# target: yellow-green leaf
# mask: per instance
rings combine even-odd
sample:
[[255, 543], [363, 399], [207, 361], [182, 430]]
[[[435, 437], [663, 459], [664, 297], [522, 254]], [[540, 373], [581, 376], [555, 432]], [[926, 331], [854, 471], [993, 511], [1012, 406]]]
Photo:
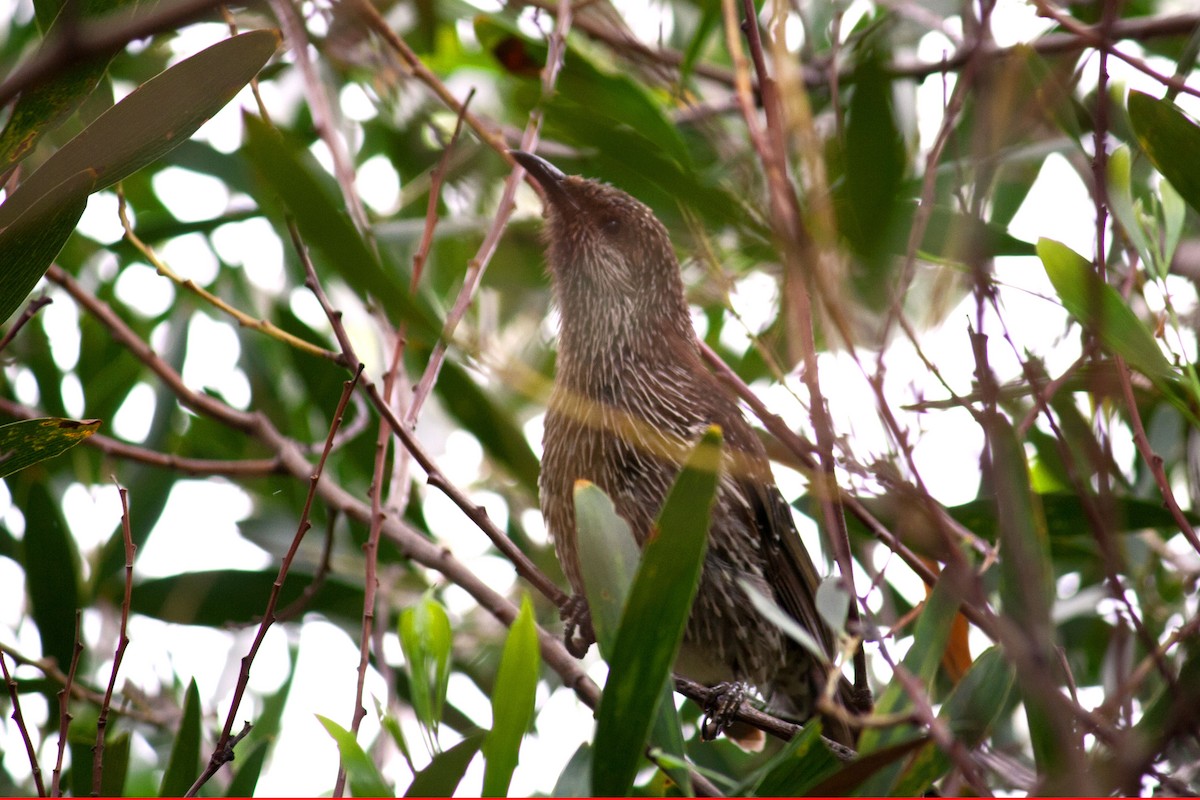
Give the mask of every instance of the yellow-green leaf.
[[85, 420], [81, 421], [59, 418], [42, 418], [21, 421], [0, 426], [0, 477], [5, 477], [33, 464], [58, 456], [94, 434], [101, 424], [99, 420]]
[[1149, 331], [1128, 306], [1115, 289], [1100, 279], [1087, 260], [1059, 242], [1044, 238], [1038, 241], [1037, 250], [1051, 283], [1067, 311], [1096, 335], [1110, 351], [1124, 358], [1130, 366], [1155, 381], [1167, 381], [1175, 378], [1175, 372]]

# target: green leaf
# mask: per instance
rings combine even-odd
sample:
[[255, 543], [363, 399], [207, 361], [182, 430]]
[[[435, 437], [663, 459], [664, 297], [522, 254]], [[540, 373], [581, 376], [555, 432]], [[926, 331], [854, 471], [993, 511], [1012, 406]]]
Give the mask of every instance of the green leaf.
[[[58, 70], [47, 78], [22, 91], [0, 136], [0, 176], [5, 174], [31, 152], [39, 140], [82, 104], [107, 70], [114, 48], [110, 53], [68, 64], [66, 68]], [[136, 0], [87, 0], [73, 3], [70, 14], [57, 16], [47, 29], [39, 53], [44, 54], [51, 48], [59, 46], [75, 33], [71, 29], [85, 20], [97, 20], [106, 13], [119, 8], [136, 6]]]
[[628, 594], [638, 567], [641, 555], [627, 522], [617, 514], [610, 498], [598, 487], [588, 481], [578, 481], [574, 490], [576, 525], [581, 564], [586, 565], [583, 574], [584, 586], [593, 625], [601, 653], [606, 660], [611, 660], [616, 637]]
[[466, 738], [452, 747], [435, 755], [429, 764], [415, 776], [404, 797], [451, 797], [460, 783], [471, 761], [480, 748], [485, 736], [481, 733]]
[[1150, 333], [1113, 287], [1102, 281], [1091, 268], [1088, 261], [1061, 243], [1043, 237], [1037, 244], [1038, 255], [1055, 290], [1067, 311], [1096, 334], [1109, 350], [1124, 358], [1130, 366], [1158, 383], [1174, 379], [1175, 372]]
[[35, 202], [10, 224], [0, 230], [0, 323], [7, 321], [42, 277], [76, 227], [86, 207], [86, 190], [90, 183], [90, 177], [82, 173], [72, 179], [71, 199], [63, 201], [56, 195], [48, 195]]
[[1156, 247], [1152, 247], [1139, 217], [1132, 190], [1131, 169], [1131, 155], [1127, 146], [1119, 146], [1109, 155], [1107, 163], [1107, 188], [1110, 207], [1130, 240], [1135, 246], [1144, 262], [1151, 264], [1155, 263]]
[[[254, 622], [260, 615], [278, 573], [275, 568], [260, 571], [234, 570], [211, 570], [191, 572], [142, 582], [132, 596], [132, 608], [134, 612], [171, 622], [219, 627], [231, 624]], [[327, 578], [306, 601], [305, 610], [348, 620], [361, 616], [363, 593], [361, 585], [350, 586], [334, 578]], [[297, 600], [305, 589], [312, 585], [313, 577], [293, 569], [281, 592], [279, 602], [281, 608]], [[115, 593], [119, 588], [115, 580], [105, 587]]]
[[1157, 169], [1192, 208], [1200, 213], [1200, 163], [1195, 156], [1200, 150], [1200, 127], [1181, 112], [1175, 104], [1137, 91], [1131, 91], [1128, 100], [1128, 110], [1133, 128], [1139, 143]]
[[834, 631], [844, 631], [849, 610], [850, 602], [849, 596], [842, 586], [840, 579], [835, 576], [829, 576], [822, 580], [818, 587], [815, 598], [816, 609], [824, 622]]
[[[917, 622], [912, 644], [902, 663], [903, 667], [920, 682], [927, 692], [931, 691], [959, 604], [951, 581], [942, 576], [927, 599]], [[859, 754], [865, 757], [899, 748], [898, 752], [922, 738], [921, 732], [911, 725], [896, 725], [884, 729], [866, 728], [859, 739]], [[874, 711], [881, 716], [902, 714], [913, 707], [908, 689], [894, 678], [878, 699]], [[863, 794], [889, 796], [900, 773], [901, 766], [888, 758], [877, 772], [863, 784]]]
[[30, 470], [9, 481], [14, 503], [25, 516], [27, 526], [22, 544], [22, 551], [26, 590], [29, 596], [32, 618], [36, 622], [43, 653], [55, 659], [62, 668], [68, 667], [74, 650], [76, 610], [80, 607], [80, 558], [75, 540], [70, 533], [57, 498], [50, 493], [50, 483], [36, 470]]
[[753, 581], [745, 578], [739, 578], [739, 584], [748, 597], [751, 603], [762, 616], [803, 647], [822, 664], [827, 664], [829, 657], [822, 644], [791, 615], [777, 604], [774, 599], [767, 597]]
[[999, 548], [1002, 554], [1000, 561], [1001, 578], [1000, 593], [1005, 613], [1028, 635], [1040, 637], [1042, 646], [1050, 646], [1050, 610], [1054, 594], [1053, 572], [1043, 514], [1030, 485], [1029, 474], [1024, 450], [1013, 428], [1005, 418], [993, 417], [988, 428], [988, 439], [992, 457], [991, 481], [994, 487]]
[[280, 40], [276, 30], [255, 30], [226, 39], [160, 73], [125, 97], [59, 150], [23, 182], [0, 208], [0, 228], [9, 224], [31, 204], [82, 172], [91, 176], [90, 193], [104, 189], [157, 160], [184, 141], [226, 104], [251, 80], [274, 53]]
[[36, 463], [56, 457], [89, 437], [99, 429], [100, 420], [85, 420], [81, 421], [59, 418], [39, 418], [0, 425], [0, 477], [5, 477]]
[[159, 797], [182, 797], [192, 785], [199, 774], [200, 766], [201, 731], [201, 716], [200, 699], [197, 685], [193, 677], [186, 692], [182, 717], [160, 785]]
[[520, 612], [511, 627], [506, 640], [492, 693], [493, 726], [483, 742], [482, 750], [486, 760], [482, 795], [494, 797], [505, 796], [518, 760], [520, 745], [533, 719], [535, 697], [540, 668], [540, 653], [532, 606], [527, 595], [523, 595]]
[[268, 740], [264, 739], [250, 744], [248, 750], [237, 754], [233, 777], [230, 781], [225, 794], [226, 797], [252, 797], [256, 787], [272, 743]]
[[845, 178], [839, 204], [839, 225], [850, 244], [863, 260], [865, 271], [857, 281], [860, 291], [872, 305], [887, 301], [890, 283], [886, 278], [893, 260], [883, 247], [888, 238], [879, 234], [890, 229], [900, 206], [898, 196], [906, 168], [905, 146], [895, 115], [892, 78], [884, 68], [888, 56], [877, 39], [871, 38], [862, 50], [847, 111], [845, 135]]
[[399, 620], [399, 635], [409, 677], [410, 692], [414, 711], [426, 734], [430, 752], [436, 751], [437, 734], [443, 711], [450, 670], [450, 657], [453, 637], [449, 618], [444, 608], [433, 596], [431, 590], [424, 594], [418, 602], [402, 611]]
[[[104, 750], [101, 783], [99, 795], [106, 797], [120, 797], [125, 795], [126, 778], [129, 768], [131, 745], [131, 736], [129, 732], [122, 732], [110, 738]], [[89, 757], [84, 763], [89, 765], [93, 762]]]
[[146, 82], [73, 138], [23, 181], [0, 207], [0, 320], [7, 319], [44, 273], [80, 218], [87, 195], [112, 185], [158, 159], [187, 139], [251, 80], [274, 53], [280, 38], [275, 31], [257, 30], [231, 37], [183, 61]]
[[647, 541], [615, 641], [608, 677], [598, 710], [593, 763], [593, 791], [599, 795], [617, 796], [629, 793], [661, 696], [661, 688], [675, 662], [698, 583], [706, 549], [711, 507], [717, 484], [722, 445], [721, 430], [714, 426], [702, 437], [688, 459], [667, 498], [657, 524], [658, 532]]
[[769, 761], [746, 794], [761, 797], [794, 797], [806, 795], [809, 789], [837, 772], [842, 763], [821, 741], [821, 727], [818, 719], [808, 724]]
[[370, 758], [354, 738], [353, 734], [328, 718], [317, 714], [317, 718], [337, 744], [343, 768], [345, 769], [352, 794], [357, 797], [393, 797], [394, 793], [388, 786]]
[[[1054, 630], [1050, 615], [1054, 594], [1054, 572], [1042, 513], [1031, 487], [1024, 450], [1010, 422], [995, 415], [986, 428], [992, 456], [991, 481], [994, 487], [999, 528], [1000, 564], [1000, 595], [1005, 616], [1013, 621], [1032, 662], [1041, 665], [1052, 664], [1055, 657]], [[1069, 774], [1068, 766], [1072, 760], [1067, 751], [1079, 745], [1070, 724], [1043, 698], [1059, 684], [1057, 670], [1041, 668], [1021, 673], [1023, 693], [1036, 764], [1040, 775], [1057, 776]]]
[[[1014, 682], [1014, 671], [999, 648], [993, 647], [981, 654], [956, 686], [943, 704], [938, 716], [957, 742], [967, 749], [973, 749], [982, 742], [1007, 706]], [[955, 764], [941, 749], [929, 743], [913, 760], [895, 789], [895, 796], [915, 797], [924, 795], [937, 779], [945, 775]]]
[[590, 776], [592, 769], [591, 761], [592, 749], [590, 743], [584, 742], [578, 747], [557, 779], [550, 796], [555, 797], [586, 797], [591, 796]]
[[255, 117], [245, 115], [246, 137], [244, 149], [252, 169], [266, 193], [260, 193], [260, 205], [272, 206], [277, 196], [294, 219], [306, 243], [320, 255], [325, 263], [360, 293], [373, 296], [393, 320], [408, 322], [409, 334], [429, 344], [440, 336], [441, 326], [424, 295], [412, 295], [401, 284], [396, 269], [386, 269], [353, 224], [312, 156], [295, 142]]
[[[589, 609], [601, 652], [606, 659], [611, 660], [626, 601], [638, 569], [640, 554], [628, 525], [617, 513], [609, 497], [598, 487], [586, 481], [578, 481], [574, 494], [577, 534], [581, 563], [587, 565], [583, 576]], [[665, 752], [682, 759], [685, 753], [681, 727], [673, 700], [673, 683], [668, 676], [664, 683], [657, 703], [659, 710], [650, 732], [650, 741]], [[686, 791], [690, 791], [691, 777], [687, 770], [667, 769], [672, 778]]]

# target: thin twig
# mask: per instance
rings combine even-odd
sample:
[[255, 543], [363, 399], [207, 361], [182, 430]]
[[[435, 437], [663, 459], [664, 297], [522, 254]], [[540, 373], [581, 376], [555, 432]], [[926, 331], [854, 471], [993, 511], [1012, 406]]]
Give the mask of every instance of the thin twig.
[[25, 722], [21, 708], [17, 682], [9, 671], [4, 657], [0, 654], [0, 667], [12, 705], [12, 713], [11, 717], [16, 725], [20, 737], [25, 747], [36, 789], [39, 797], [46, 796], [41, 770], [31, 736]]
[[51, 789], [50, 793], [52, 797], [58, 797], [62, 794], [60, 784], [62, 770], [69, 734], [69, 724], [73, 718], [68, 707], [77, 669], [83, 650], [81, 627], [81, 611], [77, 609], [75, 616], [75, 635], [71, 663], [65, 680], [57, 695], [59, 702], [59, 738], [54, 769], [52, 775]]
[[289, 570], [305, 534], [311, 526], [310, 517], [312, 507], [328, 456], [332, 450], [334, 437], [362, 369], [360, 365], [351, 380], [344, 382], [343, 391], [331, 421], [325, 447], [315, 468], [309, 471], [309, 490], [299, 519], [296, 533], [282, 560], [257, 632], [249, 650], [241, 660], [241, 666], [222, 732], [204, 770], [189, 789], [185, 796], [192, 797], [222, 766], [233, 758], [232, 741], [232, 728], [249, 680], [250, 668], [269, 629], [276, 620], [275, 612], [280, 594]]
[[[514, 199], [518, 185], [525, 173], [522, 167], [515, 165], [505, 181], [500, 200], [491, 224], [476, 254], [468, 263], [462, 286], [444, 323], [442, 334], [434, 346], [422, 377], [415, 388], [405, 421], [410, 427], [414, 427], [425, 401], [431, 392], [443, 364], [448, 345], [458, 325], [475, 299], [485, 271], [493, 256], [515, 206]], [[556, 27], [549, 39], [547, 63], [542, 72], [542, 95], [545, 100], [552, 96], [565, 53], [565, 40], [572, 18], [569, 1], [562, 0]], [[518, 149], [529, 151], [536, 150], [543, 118], [541, 107], [530, 114]]]
[[336, 124], [332, 105], [309, 54], [309, 42], [306, 28], [292, 0], [268, 0], [281, 26], [285, 40], [294, 57], [296, 66], [300, 73], [308, 106], [317, 135], [326, 145], [332, 161], [334, 175], [351, 218], [369, 246], [374, 247], [374, 239], [366, 212], [356, 189], [354, 165], [345, 140]]
[[44, 307], [52, 303], [52, 299], [43, 295], [31, 300], [18, 319], [13, 322], [0, 341], [0, 352], [4, 351], [22, 328]]
[[98, 715], [96, 741], [93, 754], [92, 793], [98, 796], [101, 792], [105, 735], [109, 711], [116, 680], [123, 657], [129, 643], [127, 628], [130, 614], [133, 583], [133, 568], [137, 547], [133, 542], [128, 502], [128, 491], [123, 487], [117, 486], [122, 507], [121, 524], [125, 556], [125, 578], [124, 591], [121, 608], [118, 642], [114, 655], [114, 660], [104, 698]]
[[1098, 27], [1091, 27], [1060, 11], [1045, 0], [1032, 0], [1039, 14], [1052, 19], [1077, 38], [1081, 45], [1095, 47], [1103, 54], [1109, 54], [1127, 63], [1134, 68], [1175, 91], [1200, 97], [1200, 89], [1193, 88], [1176, 77], [1163, 74], [1155, 70], [1144, 60], [1127, 54], [1115, 47], [1110, 36], [1120, 37], [1114, 30], [1114, 24], [1101, 22]]
[[179, 275], [160, 259], [154, 251], [136, 235], [128, 216], [125, 193], [118, 188], [118, 215], [127, 241], [154, 266], [158, 274], [169, 279], [179, 287], [196, 295], [209, 304], [231, 317], [242, 327], [259, 331], [303, 352], [336, 362], [338, 354], [304, 340], [280, 328], [268, 320], [255, 318], [241, 311], [194, 282]]
[[[568, 596], [535, 565], [490, 518], [484, 508], [470, 501], [464, 492], [448, 480], [411, 431], [396, 415], [368, 377], [363, 376], [362, 386], [370, 401], [389, 424], [404, 446], [427, 475], [427, 483], [445, 493], [513, 564], [519, 575], [560, 608], [567, 602]], [[356, 360], [356, 352], [341, 320], [341, 314], [332, 305], [322, 286], [303, 242], [294, 226], [289, 226], [294, 248], [306, 271], [306, 285], [318, 300], [331, 326], [344, 356]]]

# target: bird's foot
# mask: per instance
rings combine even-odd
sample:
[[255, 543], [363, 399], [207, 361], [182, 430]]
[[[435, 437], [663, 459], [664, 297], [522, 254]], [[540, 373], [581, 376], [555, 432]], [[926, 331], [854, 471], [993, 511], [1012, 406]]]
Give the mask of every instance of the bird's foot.
[[563, 636], [564, 644], [569, 653], [578, 659], [582, 659], [596, 638], [589, 610], [586, 599], [583, 595], [575, 594], [566, 602], [560, 610], [560, 615], [564, 623], [564, 629]]
[[739, 682], [723, 682], [712, 687], [712, 692], [704, 709], [705, 713], [701, 726], [702, 741], [712, 741], [733, 723], [737, 712], [749, 691], [747, 684]]

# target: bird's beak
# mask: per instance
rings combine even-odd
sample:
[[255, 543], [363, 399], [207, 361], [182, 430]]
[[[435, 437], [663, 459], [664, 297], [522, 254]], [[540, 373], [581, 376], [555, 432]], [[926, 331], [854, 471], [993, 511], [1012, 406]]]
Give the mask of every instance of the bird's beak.
[[517, 150], [508, 151], [513, 157], [544, 190], [546, 203], [554, 203], [565, 202], [573, 206], [574, 204], [566, 190], [564, 184], [567, 176], [555, 166], [541, 157], [525, 151]]

